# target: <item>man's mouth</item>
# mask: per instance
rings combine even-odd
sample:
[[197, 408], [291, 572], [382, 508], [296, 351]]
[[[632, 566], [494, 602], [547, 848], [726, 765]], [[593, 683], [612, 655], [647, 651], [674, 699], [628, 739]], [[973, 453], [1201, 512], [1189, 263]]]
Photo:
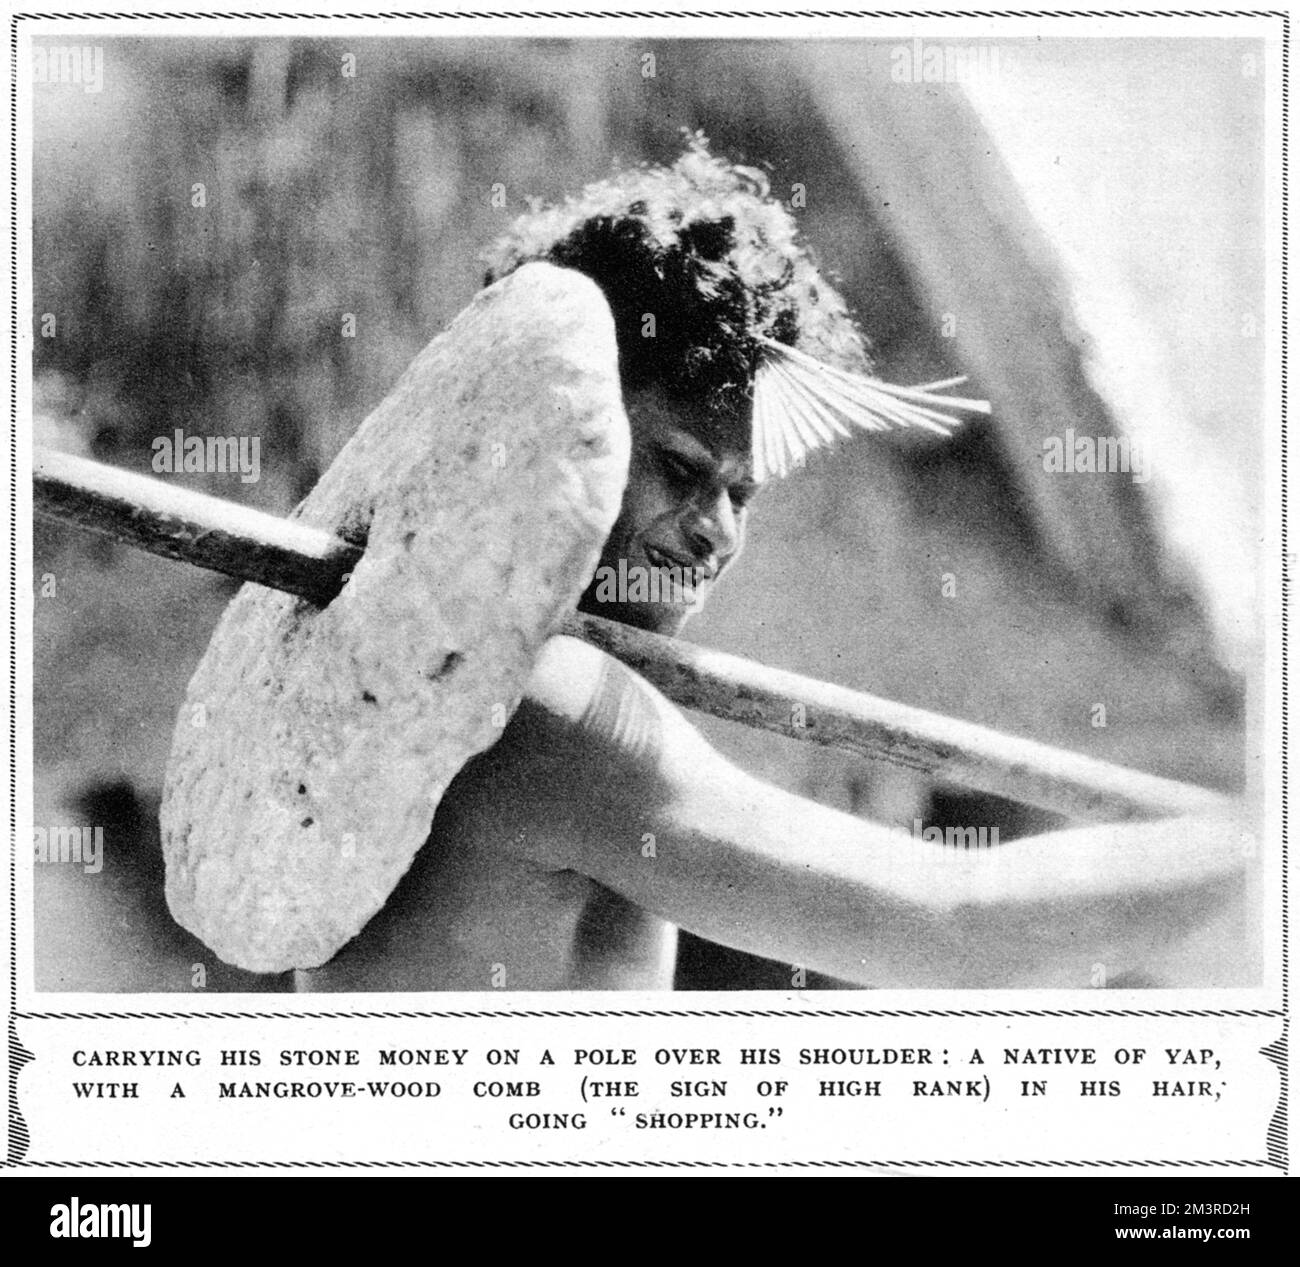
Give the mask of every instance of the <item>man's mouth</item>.
[[696, 588], [714, 579], [716, 570], [712, 567], [687, 558], [683, 558], [649, 545], [643, 547], [646, 558], [653, 567], [673, 570], [679, 573], [690, 587]]

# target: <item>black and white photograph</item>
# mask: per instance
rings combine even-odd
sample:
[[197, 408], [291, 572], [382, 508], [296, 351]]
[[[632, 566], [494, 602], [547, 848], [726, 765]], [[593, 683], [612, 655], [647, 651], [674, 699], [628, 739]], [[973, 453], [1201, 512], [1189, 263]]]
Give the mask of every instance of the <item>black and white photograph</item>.
[[[791, 1027], [769, 1041], [757, 1020], [742, 1053], [772, 1050], [777, 1077], [906, 1077], [903, 1113], [939, 1114], [930, 1099], [1045, 1096], [1043, 1043], [1073, 1095], [1146, 1097], [1115, 1159], [1177, 1139], [1166, 1097], [1192, 1097], [1194, 1156], [1275, 1169], [1282, 1030], [1284, 619], [1281, 29], [1267, 14], [17, 21], [17, 646], [10, 1089], [22, 1034], [90, 1013], [154, 1016], [153, 1029], [86, 1030], [57, 1082], [154, 1077], [199, 1120], [276, 1079], [370, 1076], [315, 1067], [429, 1043], [309, 1022], [297, 1069], [277, 1037], [248, 1070], [124, 1058], [231, 1048], [217, 1018], [232, 1015], [764, 1015]], [[736, 1046], [608, 1020], [584, 1064], [708, 1080], [634, 1108], [738, 1117]], [[842, 1017], [1025, 1016], [927, 1046], [873, 1048], [852, 1026], [822, 1035], [800, 1010]], [[1203, 1018], [1210, 1054], [1138, 1069], [1144, 1051], [1090, 1012]], [[938, 1158], [975, 1142], [977, 1116], [886, 1157]], [[586, 1066], [558, 1039], [587, 1103], [588, 1079], [639, 1076]], [[536, 1103], [492, 1105], [567, 1115], [574, 1106], [544, 1088]], [[754, 1132], [710, 1138], [729, 1157], [753, 1147]], [[552, 1056], [550, 1021], [517, 1032]]]

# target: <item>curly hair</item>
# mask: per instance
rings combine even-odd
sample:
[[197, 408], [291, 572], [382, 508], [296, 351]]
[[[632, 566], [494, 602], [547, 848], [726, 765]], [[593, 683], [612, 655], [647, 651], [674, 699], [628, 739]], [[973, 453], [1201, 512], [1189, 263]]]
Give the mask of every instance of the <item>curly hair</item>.
[[[705, 136], [689, 135], [685, 152], [671, 167], [643, 165], [594, 184], [559, 205], [532, 209], [483, 255], [488, 285], [529, 261], [543, 260], [584, 273], [600, 286], [613, 312], [625, 391], [658, 384], [674, 397], [702, 401], [711, 409], [736, 410], [749, 399], [762, 336], [786, 344], [850, 371], [869, 369], [867, 347], [843, 301], [818, 270], [788, 211], [770, 196], [767, 176], [753, 168], [731, 164], [710, 154]], [[649, 315], [654, 315], [653, 337], [646, 337]]]

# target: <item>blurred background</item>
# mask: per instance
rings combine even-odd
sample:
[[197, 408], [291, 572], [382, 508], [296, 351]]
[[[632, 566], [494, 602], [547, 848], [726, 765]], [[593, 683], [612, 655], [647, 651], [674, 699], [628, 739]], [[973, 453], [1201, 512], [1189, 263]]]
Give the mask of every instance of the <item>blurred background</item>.
[[[907, 384], [963, 372], [994, 409], [946, 441], [908, 435], [851, 441], [756, 499], [747, 554], [686, 636], [731, 652], [1160, 774], [1239, 792], [1258, 758], [1246, 719], [1262, 634], [1258, 618], [1264, 447], [1276, 433], [1264, 400], [1263, 48], [1237, 40], [1046, 40], [965, 46], [967, 72], [927, 81], [922, 44], [635, 41], [141, 39], [104, 41], [103, 91], [37, 83], [33, 164], [36, 441], [148, 474], [156, 435], [260, 436], [262, 477], [173, 476], [192, 487], [285, 514], [416, 354], [482, 285], [481, 252], [533, 198], [552, 201], [621, 165], [675, 159], [683, 128], [704, 130], [715, 152], [765, 169], [872, 340], [881, 377]], [[227, 969], [166, 914], [156, 817], [164, 767], [182, 694], [234, 583], [73, 531], [36, 524], [36, 823], [104, 826], [104, 868], [36, 867], [36, 987], [90, 991], [277, 990], [290, 981]], [[1051, 816], [775, 737], [702, 720], [713, 742], [750, 770], [812, 798], [901, 826], [998, 824], [1002, 840], [1052, 825]], [[1075, 435], [1140, 437], [1151, 479], [1045, 471], [1044, 438]], [[682, 938], [679, 988], [790, 987], [792, 969]]]

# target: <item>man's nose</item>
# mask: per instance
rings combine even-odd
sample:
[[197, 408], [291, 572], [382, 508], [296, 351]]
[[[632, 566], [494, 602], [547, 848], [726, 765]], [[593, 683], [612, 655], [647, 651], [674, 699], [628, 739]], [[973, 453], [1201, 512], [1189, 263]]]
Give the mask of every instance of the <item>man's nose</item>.
[[739, 541], [739, 525], [728, 491], [724, 489], [712, 497], [704, 496], [692, 505], [685, 526], [690, 543], [697, 555], [725, 558], [735, 552]]

